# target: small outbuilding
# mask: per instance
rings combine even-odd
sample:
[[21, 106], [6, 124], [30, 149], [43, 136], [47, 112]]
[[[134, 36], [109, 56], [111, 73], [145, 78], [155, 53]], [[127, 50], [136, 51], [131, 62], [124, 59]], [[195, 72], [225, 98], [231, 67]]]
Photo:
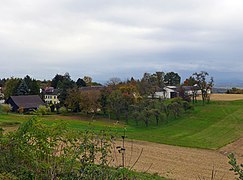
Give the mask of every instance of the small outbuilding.
[[177, 97], [179, 97], [179, 94], [178, 87], [174, 86], [167, 86], [163, 88], [163, 90], [159, 92], [155, 92], [154, 97], [155, 98], [169, 99]]
[[45, 105], [45, 104], [42, 100], [38, 95], [25, 95], [21, 96], [13, 96], [9, 97], [6, 101], [6, 104], [10, 104], [12, 107], [12, 111], [15, 112], [19, 112], [17, 111], [21, 108], [23, 108], [24, 112], [32, 111], [38, 109], [39, 106], [41, 105]]

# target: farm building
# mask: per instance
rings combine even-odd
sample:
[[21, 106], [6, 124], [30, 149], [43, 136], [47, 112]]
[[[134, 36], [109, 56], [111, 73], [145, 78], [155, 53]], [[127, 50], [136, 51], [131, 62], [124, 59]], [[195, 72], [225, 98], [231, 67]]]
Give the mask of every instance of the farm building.
[[[185, 95], [192, 96], [194, 93], [197, 96], [201, 94], [201, 90], [199, 89], [197, 85], [193, 86], [168, 86], [164, 87], [162, 91], [156, 92], [155, 91], [154, 98], [170, 99], [172, 98], [179, 97], [181, 92], [183, 91]], [[208, 91], [209, 95], [211, 92], [210, 88]]]
[[174, 98], [179, 96], [178, 88], [175, 86], [168, 86], [164, 87], [162, 91], [158, 92], [155, 92], [154, 97], [155, 98], [169, 99]]
[[24, 112], [26, 112], [38, 109], [39, 106], [41, 105], [45, 105], [45, 104], [42, 100], [38, 95], [25, 95], [21, 96], [13, 96], [9, 97], [6, 101], [6, 104], [10, 104], [12, 107], [12, 111], [15, 112], [19, 112], [17, 111], [21, 108], [23, 108]]

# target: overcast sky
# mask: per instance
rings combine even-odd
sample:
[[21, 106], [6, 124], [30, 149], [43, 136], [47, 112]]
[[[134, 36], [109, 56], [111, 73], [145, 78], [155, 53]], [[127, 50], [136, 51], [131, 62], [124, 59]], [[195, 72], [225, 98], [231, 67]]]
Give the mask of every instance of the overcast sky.
[[118, 77], [125, 79], [130, 77], [141, 78], [144, 72], [164, 71], [168, 72], [172, 71], [177, 72], [184, 78], [194, 72], [203, 70], [208, 71], [216, 80], [229, 79], [243, 79], [243, 0], [129, 0], [5, 0], [1, 0], [0, 11], [0, 78], [13, 76], [23, 77], [27, 74], [38, 79], [51, 79], [58, 73], [63, 74], [68, 71], [73, 79], [87, 75], [98, 81], [105, 81], [112, 77]]

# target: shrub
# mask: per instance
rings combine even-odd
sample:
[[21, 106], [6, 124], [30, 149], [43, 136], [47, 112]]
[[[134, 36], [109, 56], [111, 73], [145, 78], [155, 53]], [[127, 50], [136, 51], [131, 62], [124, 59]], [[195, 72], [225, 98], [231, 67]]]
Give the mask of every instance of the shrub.
[[[34, 118], [22, 124], [16, 132], [3, 135], [0, 134], [0, 152], [1, 156], [0, 161], [0, 179], [27, 179], [107, 179], [115, 180], [118, 179], [136, 179], [137, 174], [136, 173], [125, 168], [112, 168], [108, 166], [111, 159], [111, 152], [113, 137], [108, 131], [95, 132], [91, 130], [85, 130], [84, 132], [68, 131], [65, 124], [54, 124], [50, 126], [41, 123]], [[146, 176], [143, 177], [138, 179], [150, 179]]]
[[[56, 124], [49, 126], [41, 123], [35, 119], [32, 119], [27, 122], [23, 123], [17, 131], [10, 134], [4, 135], [4, 138], [0, 138], [0, 152], [1, 156], [0, 165], [0, 172], [10, 173], [15, 172], [14, 174], [21, 179], [45, 179], [49, 179], [73, 176], [82, 177], [86, 171], [80, 174], [81, 171], [93, 166], [95, 159], [101, 167], [107, 167], [108, 163], [107, 161], [109, 154], [109, 149], [111, 144], [111, 140], [109, 134], [103, 131], [97, 134], [91, 131], [86, 131], [82, 133], [67, 131], [65, 124]], [[98, 153], [101, 155], [100, 158], [96, 158]]]
[[12, 109], [11, 105], [7, 104], [2, 104], [1, 106], [0, 104], [2, 112], [4, 112], [8, 114]]
[[59, 111], [62, 115], [66, 115], [67, 113], [67, 109], [65, 107], [61, 107], [59, 110]]
[[190, 103], [186, 101], [183, 101], [182, 105], [183, 103], [183, 107], [184, 111], [193, 110], [194, 108], [194, 106]]
[[235, 175], [239, 177], [240, 180], [243, 180], [243, 164], [238, 165], [237, 162], [237, 161], [233, 153], [232, 153], [228, 155], [229, 160], [230, 158], [229, 164], [233, 167], [229, 170], [235, 172]]
[[0, 179], [5, 180], [17, 180], [18, 178], [12, 174], [10, 173], [0, 173]]
[[41, 115], [46, 115], [50, 114], [50, 110], [51, 112], [50, 108], [42, 105], [40, 106], [39, 106], [37, 110], [34, 111], [34, 114]]

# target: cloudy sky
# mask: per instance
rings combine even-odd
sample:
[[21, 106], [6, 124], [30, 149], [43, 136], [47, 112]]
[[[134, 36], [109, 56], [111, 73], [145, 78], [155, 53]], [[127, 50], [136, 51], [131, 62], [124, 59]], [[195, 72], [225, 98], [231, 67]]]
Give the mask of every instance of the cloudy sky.
[[58, 73], [63, 74], [68, 71], [73, 79], [87, 75], [98, 81], [105, 81], [112, 77], [119, 77], [123, 79], [130, 77], [141, 78], [144, 72], [150, 72], [161, 71], [168, 72], [172, 71], [177, 72], [184, 78], [194, 72], [204, 70], [209, 72], [214, 77], [215, 81], [243, 79], [243, 0], [237, 0], [132, 0], [5, 0], [1, 0], [0, 11], [0, 78], [13, 76], [22, 77], [27, 74], [38, 79], [51, 79]]

